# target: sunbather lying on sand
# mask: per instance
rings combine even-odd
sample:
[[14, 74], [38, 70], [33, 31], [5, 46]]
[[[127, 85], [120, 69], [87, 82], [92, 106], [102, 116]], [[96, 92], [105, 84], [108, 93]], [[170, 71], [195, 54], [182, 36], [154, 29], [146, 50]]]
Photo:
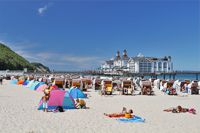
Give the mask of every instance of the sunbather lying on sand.
[[133, 110], [131, 109], [127, 112], [126, 108], [124, 106], [123, 109], [121, 113], [117, 113], [109, 114], [104, 113], [104, 115], [109, 117], [112, 118], [117, 118], [121, 117], [132, 118], [133, 117], [132, 113], [133, 115]]
[[178, 106], [175, 108], [172, 107], [172, 108], [167, 109], [163, 110], [163, 111], [175, 113], [179, 113], [184, 112], [182, 113], [188, 112], [194, 114], [196, 114], [196, 110], [194, 108], [188, 109], [190, 108], [184, 108], [179, 105], [180, 106]]

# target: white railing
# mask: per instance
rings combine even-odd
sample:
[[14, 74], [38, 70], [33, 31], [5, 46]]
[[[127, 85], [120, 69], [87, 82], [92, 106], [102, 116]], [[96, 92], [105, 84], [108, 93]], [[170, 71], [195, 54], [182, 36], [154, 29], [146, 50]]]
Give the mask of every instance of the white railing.
[[6, 76], [7, 75], [11, 75], [15, 76], [20, 75], [18, 76], [23, 75], [24, 75], [24, 71], [16, 70], [12, 70], [6, 71], [8, 70], [4, 71], [6, 70], [1, 70], [0, 73], [0, 75]]

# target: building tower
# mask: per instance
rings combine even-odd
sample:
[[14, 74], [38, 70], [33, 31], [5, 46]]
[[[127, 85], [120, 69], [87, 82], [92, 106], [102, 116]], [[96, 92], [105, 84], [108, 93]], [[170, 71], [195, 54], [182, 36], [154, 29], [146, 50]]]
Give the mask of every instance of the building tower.
[[126, 48], [123, 52], [123, 59], [126, 59], [124, 60], [128, 59]]
[[120, 54], [120, 53], [121, 52], [117, 51], [115, 60], [120, 60], [121, 59]]

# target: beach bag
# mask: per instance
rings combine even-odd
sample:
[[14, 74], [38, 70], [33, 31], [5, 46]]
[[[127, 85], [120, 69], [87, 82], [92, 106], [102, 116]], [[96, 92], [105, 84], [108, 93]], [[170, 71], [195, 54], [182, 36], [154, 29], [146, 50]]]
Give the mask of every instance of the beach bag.
[[64, 110], [62, 106], [57, 106], [56, 110], [59, 112], [64, 112]]

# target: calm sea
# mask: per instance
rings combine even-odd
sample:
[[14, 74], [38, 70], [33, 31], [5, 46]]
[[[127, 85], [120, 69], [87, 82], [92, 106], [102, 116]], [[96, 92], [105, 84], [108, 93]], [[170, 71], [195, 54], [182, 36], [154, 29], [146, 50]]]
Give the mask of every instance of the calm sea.
[[[200, 82], [200, 74], [196, 75], [197, 74], [176, 74], [175, 76], [175, 80], [187, 80], [185, 79], [192, 80], [199, 80]], [[173, 79], [173, 75], [169, 76], [171, 75], [165, 75], [165, 78], [164, 75], [160, 75], [158, 76], [157, 77], [159, 79], [167, 79], [165, 80], [170, 79], [174, 80]], [[151, 76], [144, 76], [145, 80], [146, 79], [152, 78]], [[87, 76], [93, 76], [91, 75], [84, 75]], [[107, 77], [111, 77], [113, 76], [109, 76]], [[156, 78], [156, 77], [152, 77], [154, 78]]]

